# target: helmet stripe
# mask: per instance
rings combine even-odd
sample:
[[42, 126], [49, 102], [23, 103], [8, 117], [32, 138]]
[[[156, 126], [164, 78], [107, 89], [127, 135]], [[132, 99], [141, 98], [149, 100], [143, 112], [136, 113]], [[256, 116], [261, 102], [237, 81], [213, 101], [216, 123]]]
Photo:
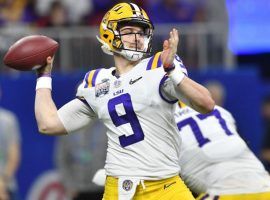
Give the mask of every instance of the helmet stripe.
[[136, 16], [136, 12], [135, 7], [131, 4], [133, 3], [129, 3], [130, 6], [132, 10], [134, 16], [135, 14]]
[[141, 15], [143, 15], [142, 10], [142, 8], [138, 6], [141, 13]]
[[138, 17], [139, 13], [138, 15], [139, 12], [141, 16], [142, 15], [141, 10], [142, 9], [138, 8], [140, 7], [133, 3], [129, 3], [134, 7], [136, 13], [135, 13]]

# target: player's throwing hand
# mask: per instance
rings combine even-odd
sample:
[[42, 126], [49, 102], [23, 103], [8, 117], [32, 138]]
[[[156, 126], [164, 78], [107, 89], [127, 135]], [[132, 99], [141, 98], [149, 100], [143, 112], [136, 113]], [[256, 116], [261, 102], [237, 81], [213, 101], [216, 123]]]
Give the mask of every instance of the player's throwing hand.
[[54, 57], [49, 57], [51, 56], [47, 57], [46, 62], [47, 60], [47, 64], [44, 66], [38, 69], [37, 72], [38, 76], [50, 76], [51, 74], [53, 62]]
[[170, 37], [169, 39], [164, 41], [163, 46], [163, 50], [161, 55], [161, 59], [163, 64], [164, 69], [166, 72], [170, 72], [173, 68], [174, 69], [173, 61], [175, 57], [177, 50], [179, 39], [178, 32], [179, 31], [174, 28], [170, 32]]

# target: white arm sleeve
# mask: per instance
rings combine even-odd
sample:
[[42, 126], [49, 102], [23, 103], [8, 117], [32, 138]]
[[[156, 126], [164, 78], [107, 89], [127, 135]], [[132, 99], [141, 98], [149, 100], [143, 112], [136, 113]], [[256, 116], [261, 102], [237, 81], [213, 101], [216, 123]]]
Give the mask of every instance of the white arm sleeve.
[[58, 110], [58, 115], [65, 128], [68, 133], [72, 133], [84, 127], [90, 123], [95, 119], [97, 118], [97, 117], [93, 110], [85, 103], [78, 99], [75, 99], [66, 104]]

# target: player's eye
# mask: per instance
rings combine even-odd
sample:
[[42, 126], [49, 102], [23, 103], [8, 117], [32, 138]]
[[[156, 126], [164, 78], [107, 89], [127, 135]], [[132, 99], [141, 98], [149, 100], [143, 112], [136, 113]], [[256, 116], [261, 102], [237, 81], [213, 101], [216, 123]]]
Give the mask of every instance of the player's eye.
[[135, 33], [138, 34], [140, 36], [142, 36], [147, 35], [142, 31]]
[[123, 35], [132, 34], [132, 30], [127, 28], [127, 29], [120, 30], [121, 35]]
[[120, 31], [120, 33], [123, 37], [123, 35], [128, 35], [135, 34], [139, 36], [143, 36], [147, 35], [146, 30], [138, 30], [140, 31], [136, 30], [128, 29], [124, 29]]
[[137, 34], [141, 36], [141, 35], [145, 35], [144, 34], [143, 32], [129, 31], [124, 31], [120, 34], [123, 35], [128, 35]]

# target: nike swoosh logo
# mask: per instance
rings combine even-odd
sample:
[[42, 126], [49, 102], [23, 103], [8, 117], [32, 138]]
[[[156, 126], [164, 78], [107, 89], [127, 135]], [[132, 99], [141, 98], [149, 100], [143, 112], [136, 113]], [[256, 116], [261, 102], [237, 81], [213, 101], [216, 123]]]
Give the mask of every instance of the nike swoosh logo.
[[176, 183], [177, 182], [173, 182], [169, 184], [165, 184], [164, 187], [164, 189], [166, 189], [172, 185]]
[[131, 85], [138, 81], [139, 80], [143, 78], [141, 77], [138, 78], [134, 80], [131, 79], [129, 83]]

